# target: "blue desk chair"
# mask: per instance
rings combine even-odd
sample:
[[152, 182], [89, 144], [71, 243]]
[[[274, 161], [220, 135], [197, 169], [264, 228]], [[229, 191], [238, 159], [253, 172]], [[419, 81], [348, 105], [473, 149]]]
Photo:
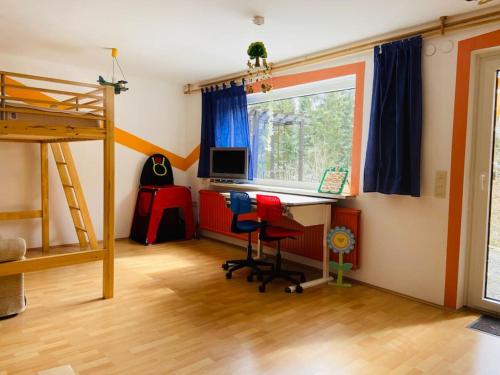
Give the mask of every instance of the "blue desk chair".
[[247, 232], [248, 236], [247, 255], [246, 259], [236, 260], [227, 260], [222, 266], [223, 270], [227, 270], [226, 277], [227, 279], [231, 279], [234, 271], [244, 268], [252, 268], [252, 273], [246, 278], [250, 283], [253, 279], [254, 273], [260, 281], [262, 278], [262, 273], [259, 266], [266, 266], [273, 269], [273, 264], [259, 260], [253, 259], [251, 233], [260, 229], [260, 222], [253, 220], [238, 220], [239, 215], [248, 213], [252, 210], [250, 197], [247, 193], [231, 191], [230, 194], [230, 208], [233, 214], [231, 226], [231, 232], [239, 234]]

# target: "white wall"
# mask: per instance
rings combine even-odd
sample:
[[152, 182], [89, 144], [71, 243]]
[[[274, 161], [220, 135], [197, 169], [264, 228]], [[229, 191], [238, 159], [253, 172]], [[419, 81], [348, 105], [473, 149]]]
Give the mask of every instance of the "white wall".
[[[493, 30], [493, 26], [425, 40], [424, 51], [432, 44], [437, 50], [433, 56], [423, 56], [424, 116], [422, 142], [421, 197], [391, 196], [375, 193], [361, 194], [354, 199], [342, 203], [342, 205], [362, 209], [361, 236], [361, 269], [351, 273], [352, 278], [417, 298], [443, 305], [447, 238], [448, 212], [449, 198], [438, 198], [434, 196], [435, 173], [439, 170], [447, 170], [449, 182], [457, 52], [457, 41]], [[363, 133], [362, 138], [362, 172], [368, 135], [373, 73], [373, 59], [371, 52], [308, 67], [307, 71], [354, 62], [366, 61]], [[200, 94], [191, 96], [188, 103], [188, 149], [199, 143]], [[198, 188], [206, 186], [195, 178], [197, 165], [194, 165], [187, 173], [193, 187]], [[453, 51], [444, 52], [450, 40], [453, 44]]]
[[[422, 197], [417, 198], [361, 193], [358, 197], [342, 204], [362, 209], [362, 266], [352, 276], [362, 281], [438, 304], [443, 304], [448, 214], [448, 197], [444, 199], [434, 197], [434, 177], [437, 170], [447, 170], [449, 176], [456, 64], [456, 41], [495, 29], [490, 27], [427, 40], [423, 50], [431, 43], [439, 49], [434, 56], [424, 57], [424, 118], [422, 150]], [[199, 142], [200, 134], [201, 101], [200, 94], [185, 96], [180, 84], [147, 80], [128, 76], [130, 91], [116, 97], [116, 124], [120, 127], [182, 156], [186, 156]], [[39, 146], [0, 142], [0, 211], [39, 209]], [[116, 237], [128, 237], [140, 170], [145, 156], [117, 144], [116, 151]], [[102, 236], [102, 157], [100, 144], [96, 142], [72, 143], [78, 168], [98, 237]], [[99, 73], [108, 73], [109, 66], [95, 66], [82, 69], [68, 63], [50, 62], [0, 54], [1, 69], [89, 82], [94, 81]], [[54, 164], [51, 159], [50, 164], [50, 189], [51, 243], [56, 244], [77, 242]], [[371, 52], [310, 67], [309, 70], [366, 60], [362, 161], [363, 166], [369, 123], [373, 68]], [[20, 236], [26, 238], [30, 247], [40, 246], [40, 224], [38, 219], [13, 222], [0, 222], [0, 236]], [[175, 169], [176, 183], [193, 185], [193, 198], [197, 199], [197, 190], [206, 185], [196, 177], [197, 163], [185, 173]], [[449, 53], [438, 51], [450, 39], [455, 49]]]
[[[137, 77], [128, 77], [130, 90], [115, 97], [116, 126], [182, 156], [186, 156], [185, 139], [186, 100], [181, 84], [148, 80]], [[10, 211], [40, 208], [39, 187], [40, 176], [38, 144], [0, 143], [0, 211]], [[123, 146], [116, 144], [116, 238], [128, 237], [133, 213], [140, 173], [146, 156]], [[102, 238], [102, 142], [76, 142], [71, 145], [98, 238]], [[110, 66], [93, 66], [83, 69], [70, 64], [64, 64], [24, 58], [16, 56], [0, 55], [0, 69], [37, 75], [48, 76], [86, 82], [94, 82], [99, 74], [109, 75]], [[77, 243], [76, 236], [53, 159], [49, 155], [50, 193], [51, 244]], [[29, 247], [39, 247], [41, 243], [41, 230], [40, 219], [0, 222], [0, 236], [20, 236], [26, 239]], [[186, 184], [185, 172], [174, 169], [175, 183]]]

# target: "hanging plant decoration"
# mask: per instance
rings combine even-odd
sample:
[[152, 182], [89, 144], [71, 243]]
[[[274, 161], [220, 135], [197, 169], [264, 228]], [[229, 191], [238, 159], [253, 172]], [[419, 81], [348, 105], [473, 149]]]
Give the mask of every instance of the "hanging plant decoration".
[[260, 67], [260, 58], [264, 59], [264, 64], [266, 64], [267, 55], [267, 51], [265, 46], [263, 42], [258, 41], [250, 44], [247, 50], [247, 53], [250, 58], [251, 59], [255, 59], [255, 65], [256, 67]]
[[272, 85], [269, 81], [271, 78], [271, 65], [267, 61], [267, 50], [263, 42], [257, 41], [250, 44], [247, 50], [247, 52], [249, 59], [247, 62], [248, 70], [248, 76], [247, 93], [253, 93], [253, 84], [260, 82], [261, 89], [264, 93], [269, 91], [272, 89]]

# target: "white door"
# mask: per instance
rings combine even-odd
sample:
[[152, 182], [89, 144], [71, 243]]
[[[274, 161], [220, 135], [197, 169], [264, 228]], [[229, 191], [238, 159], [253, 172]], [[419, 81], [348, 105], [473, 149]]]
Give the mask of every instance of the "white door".
[[472, 150], [471, 177], [470, 223], [469, 260], [469, 280], [467, 302], [469, 306], [488, 311], [500, 313], [500, 109], [500, 94], [499, 90], [500, 74], [500, 53], [479, 57], [476, 72], [476, 91], [473, 97], [475, 101], [474, 106], [472, 137], [473, 141]]

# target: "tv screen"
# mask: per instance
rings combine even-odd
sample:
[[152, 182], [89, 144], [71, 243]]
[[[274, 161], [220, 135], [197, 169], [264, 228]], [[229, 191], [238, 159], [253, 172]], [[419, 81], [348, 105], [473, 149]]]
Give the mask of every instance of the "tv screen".
[[215, 178], [236, 179], [247, 179], [247, 165], [248, 163], [247, 148], [215, 148], [211, 148], [211, 160], [210, 176]]

